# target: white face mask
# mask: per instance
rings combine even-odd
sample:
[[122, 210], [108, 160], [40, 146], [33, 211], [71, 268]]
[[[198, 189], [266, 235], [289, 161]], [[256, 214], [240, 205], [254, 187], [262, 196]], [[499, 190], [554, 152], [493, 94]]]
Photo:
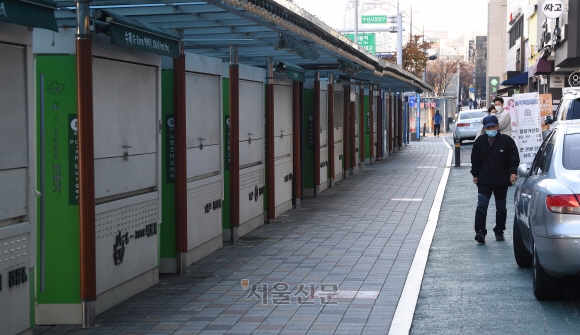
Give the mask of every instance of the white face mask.
[[503, 106], [495, 106], [495, 108], [497, 112], [497, 113], [501, 113], [503, 110]]

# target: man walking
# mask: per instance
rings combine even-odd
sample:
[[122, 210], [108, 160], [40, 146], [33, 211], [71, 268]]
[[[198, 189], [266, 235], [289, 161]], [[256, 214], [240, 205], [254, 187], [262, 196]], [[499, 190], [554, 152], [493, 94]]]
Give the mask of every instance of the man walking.
[[520, 162], [517, 146], [511, 137], [498, 132], [499, 120], [495, 115], [490, 115], [483, 118], [483, 124], [486, 133], [475, 140], [472, 151], [471, 158], [473, 182], [478, 186], [478, 199], [475, 217], [475, 240], [481, 244], [485, 244], [487, 211], [492, 192], [495, 198], [496, 210], [496, 224], [493, 230], [497, 241], [504, 241], [504, 233], [507, 216], [506, 200], [508, 187], [517, 180], [517, 168]]
[[438, 109], [433, 117], [434, 125], [434, 136], [439, 136], [440, 132], [440, 127], [442, 119], [442, 116], [440, 115]]

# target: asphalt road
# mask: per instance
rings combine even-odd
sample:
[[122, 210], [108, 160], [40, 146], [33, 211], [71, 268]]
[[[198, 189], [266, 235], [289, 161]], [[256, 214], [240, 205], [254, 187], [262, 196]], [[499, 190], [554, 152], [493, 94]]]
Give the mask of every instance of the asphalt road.
[[[477, 199], [477, 190], [471, 180], [469, 159], [473, 142], [465, 142], [461, 147], [462, 166], [451, 169], [439, 217], [439, 221], [431, 247], [410, 334], [580, 334], [580, 281], [572, 278], [566, 282], [566, 297], [560, 301], [542, 302], [535, 299], [532, 290], [532, 268], [518, 268], [513, 255], [512, 228], [514, 210], [513, 195], [516, 187], [510, 187], [508, 193], [508, 218], [505, 242], [498, 242], [488, 234], [485, 245], [478, 245], [474, 238], [473, 224]], [[492, 198], [488, 212], [488, 232], [494, 226], [495, 208]], [[452, 145], [452, 137], [447, 137], [448, 142]]]

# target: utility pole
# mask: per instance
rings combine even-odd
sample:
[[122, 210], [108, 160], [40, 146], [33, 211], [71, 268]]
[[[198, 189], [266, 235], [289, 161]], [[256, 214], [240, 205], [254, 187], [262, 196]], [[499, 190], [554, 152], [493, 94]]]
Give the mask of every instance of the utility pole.
[[358, 46], [358, 0], [355, 0], [355, 10], [354, 25], [355, 29], [354, 34], [354, 41], [357, 46]]
[[402, 68], [402, 62], [403, 58], [402, 51], [402, 14], [399, 9], [399, 0], [397, 3], [397, 65]]

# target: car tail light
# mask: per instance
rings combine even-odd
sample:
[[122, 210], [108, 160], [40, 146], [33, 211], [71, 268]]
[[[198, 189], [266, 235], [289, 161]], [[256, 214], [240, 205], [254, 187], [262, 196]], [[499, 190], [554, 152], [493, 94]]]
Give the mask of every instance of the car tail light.
[[470, 123], [459, 123], [458, 122], [457, 127], [469, 127], [470, 125]]
[[580, 205], [575, 195], [550, 195], [546, 197], [546, 204], [548, 209], [552, 212], [566, 214], [580, 214]]

